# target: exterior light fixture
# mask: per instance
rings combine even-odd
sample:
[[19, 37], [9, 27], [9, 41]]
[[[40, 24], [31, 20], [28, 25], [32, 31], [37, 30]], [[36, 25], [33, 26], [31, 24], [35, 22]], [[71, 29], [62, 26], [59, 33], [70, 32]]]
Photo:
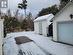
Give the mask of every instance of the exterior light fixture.
[[70, 14], [70, 18], [73, 19], [73, 14]]

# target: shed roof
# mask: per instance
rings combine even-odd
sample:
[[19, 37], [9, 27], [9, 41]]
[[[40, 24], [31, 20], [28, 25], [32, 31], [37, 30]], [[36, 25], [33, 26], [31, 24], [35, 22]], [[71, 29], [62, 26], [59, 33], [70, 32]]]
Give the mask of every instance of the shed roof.
[[39, 17], [38, 18], [34, 20], [34, 22], [38, 21], [42, 21], [47, 19], [50, 20], [55, 16], [53, 14], [49, 14], [47, 15], [46, 15]]

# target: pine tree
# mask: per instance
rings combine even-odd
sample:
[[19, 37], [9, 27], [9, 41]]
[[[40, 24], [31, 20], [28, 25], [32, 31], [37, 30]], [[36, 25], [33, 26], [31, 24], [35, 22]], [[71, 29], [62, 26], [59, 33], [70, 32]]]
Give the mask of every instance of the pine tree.
[[27, 1], [25, 0], [23, 0], [23, 2], [18, 4], [18, 8], [23, 9], [24, 9], [25, 14], [25, 18], [26, 18], [26, 14], [27, 4], [26, 5]]
[[53, 6], [42, 9], [39, 13], [38, 16], [41, 16], [46, 15], [51, 13], [55, 15], [58, 11], [59, 13], [59, 10], [57, 6], [58, 5], [53, 5]]
[[60, 9], [61, 10], [64, 6], [65, 8], [65, 5], [71, 0], [60, 0], [60, 7], [59, 5]]

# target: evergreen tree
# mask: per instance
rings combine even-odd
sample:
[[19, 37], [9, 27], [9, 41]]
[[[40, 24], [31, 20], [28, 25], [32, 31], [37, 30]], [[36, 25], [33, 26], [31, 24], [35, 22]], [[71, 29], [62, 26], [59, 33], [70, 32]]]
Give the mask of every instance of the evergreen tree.
[[65, 5], [71, 0], [60, 0], [60, 7], [59, 5], [60, 9], [61, 10], [64, 6], [65, 8]]
[[25, 0], [23, 0], [23, 2], [18, 4], [18, 8], [23, 9], [24, 9], [25, 13], [25, 19], [26, 17], [26, 13], [27, 3], [26, 5], [27, 1]]
[[38, 16], [41, 16], [52, 13], [53, 14], [55, 15], [58, 11], [59, 13], [59, 10], [57, 6], [58, 5], [54, 5], [54, 6], [42, 9], [39, 13]]

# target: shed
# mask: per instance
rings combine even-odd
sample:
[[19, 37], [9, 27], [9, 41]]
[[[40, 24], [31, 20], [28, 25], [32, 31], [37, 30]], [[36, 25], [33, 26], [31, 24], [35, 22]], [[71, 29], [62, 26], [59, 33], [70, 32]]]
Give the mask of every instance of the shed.
[[43, 36], [47, 36], [48, 32], [48, 27], [52, 22], [49, 21], [55, 16], [53, 14], [49, 14], [47, 15], [46, 15], [39, 17], [38, 18], [34, 20], [34, 29], [35, 33], [45, 35]]
[[64, 43], [73, 45], [73, 1], [71, 1], [58, 13], [57, 13], [53, 19], [53, 40], [55, 41]]

